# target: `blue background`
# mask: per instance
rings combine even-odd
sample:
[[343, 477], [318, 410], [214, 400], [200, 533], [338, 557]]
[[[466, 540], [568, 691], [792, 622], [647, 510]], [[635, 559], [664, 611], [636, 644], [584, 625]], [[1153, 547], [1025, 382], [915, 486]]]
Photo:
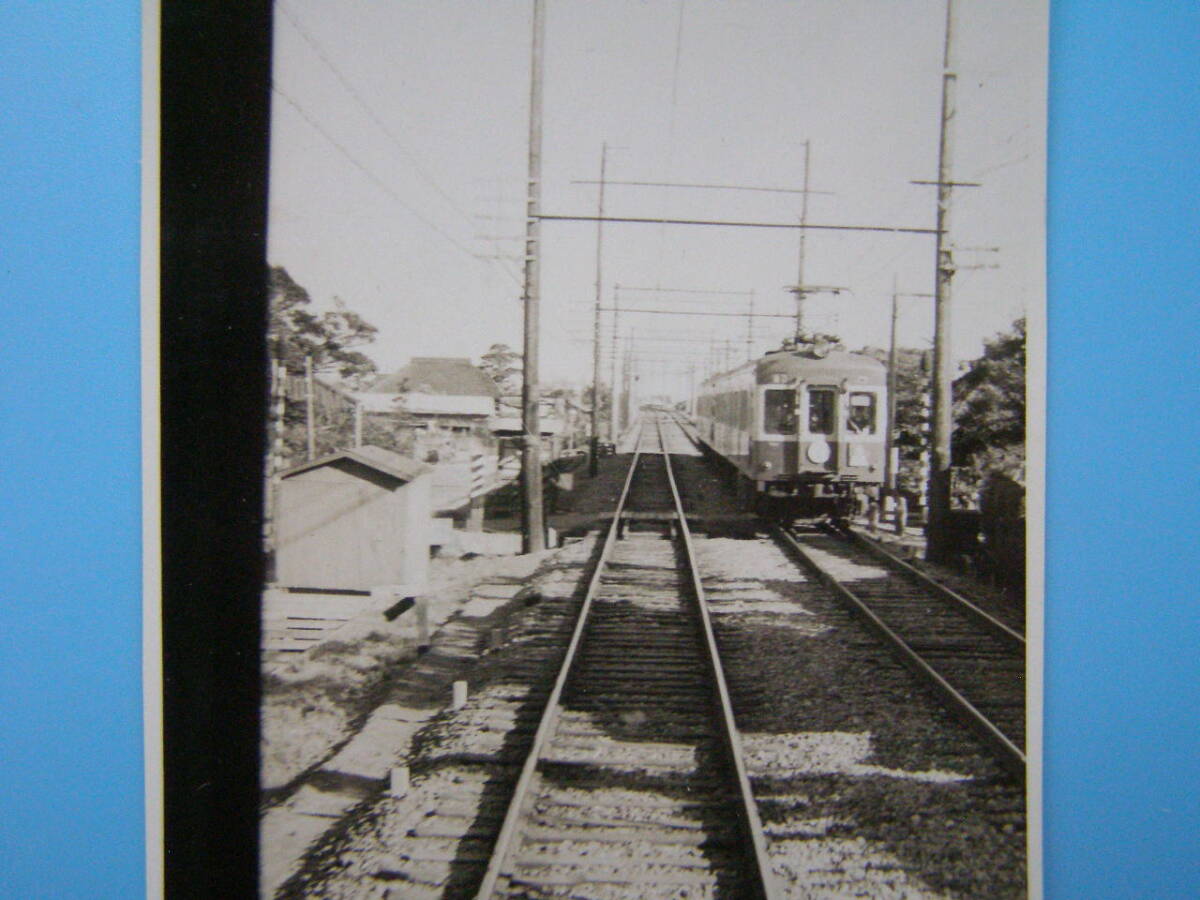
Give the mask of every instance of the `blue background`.
[[[1190, 2], [1054, 0], [1052, 8], [1050, 126], [1050, 454], [1047, 593], [1046, 892], [1050, 898], [1200, 897], [1200, 689], [1195, 516], [1197, 498], [1197, 276], [1200, 271], [1200, 96], [1200, 7]], [[1, 521], [0, 660], [0, 897], [135, 897], [144, 892], [140, 665], [139, 302], [140, 8], [134, 2], [10, 2], [0, 6], [0, 466]]]

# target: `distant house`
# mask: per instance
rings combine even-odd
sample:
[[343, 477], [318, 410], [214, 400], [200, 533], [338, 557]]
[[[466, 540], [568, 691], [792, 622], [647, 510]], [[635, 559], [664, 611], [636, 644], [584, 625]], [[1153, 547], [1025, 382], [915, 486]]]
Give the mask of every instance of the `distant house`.
[[[556, 458], [565, 446], [569, 434], [566, 418], [566, 401], [562, 398], [542, 397], [539, 403], [539, 429], [541, 433], [543, 458], [547, 461]], [[491, 431], [499, 439], [501, 457], [519, 453], [523, 434], [521, 400], [519, 394], [500, 398], [497, 415], [491, 421]]]
[[394, 373], [381, 376], [358, 396], [366, 415], [393, 420], [398, 431], [410, 433], [413, 437], [414, 455], [432, 462], [446, 461], [481, 451], [491, 443], [489, 421], [496, 414], [499, 390], [490, 377], [466, 358], [414, 357], [407, 366]]

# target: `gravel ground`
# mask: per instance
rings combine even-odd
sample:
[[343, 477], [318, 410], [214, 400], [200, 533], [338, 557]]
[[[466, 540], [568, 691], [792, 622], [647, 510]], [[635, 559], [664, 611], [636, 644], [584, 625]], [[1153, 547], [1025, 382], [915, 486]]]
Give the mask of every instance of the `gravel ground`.
[[[788, 897], [1021, 897], [1025, 895], [1025, 809], [1023, 788], [1011, 782], [974, 739], [821, 587], [811, 581], [763, 532], [757, 537], [699, 539], [698, 555], [753, 784], [767, 831], [776, 874]], [[709, 507], [721, 501], [710, 486], [701, 501]]]
[[[769, 832], [776, 871], [793, 897], [1019, 897], [1024, 895], [1024, 790], [1010, 782], [976, 742], [819, 587], [792, 573], [786, 580], [764, 579], [759, 590], [773, 608], [788, 600], [799, 612], [724, 611], [714, 603], [715, 626], [747, 751], [750, 774]], [[702, 542], [699, 551], [707, 585], [718, 597], [725, 581], [746, 585], [744, 560], [751, 552], [784, 555], [770, 543], [715, 539]]]

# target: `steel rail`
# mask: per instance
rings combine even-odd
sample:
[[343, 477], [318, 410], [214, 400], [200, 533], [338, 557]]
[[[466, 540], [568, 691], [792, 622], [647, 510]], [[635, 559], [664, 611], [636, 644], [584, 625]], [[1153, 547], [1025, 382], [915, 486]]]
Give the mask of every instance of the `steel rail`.
[[1024, 779], [1026, 770], [1026, 754], [989, 719], [934, 669], [859, 598], [835, 578], [818, 565], [802, 546], [786, 529], [775, 526], [772, 532], [789, 547], [814, 574], [821, 583], [836, 593], [866, 620], [869, 625], [897, 652], [904, 663], [929, 682], [955, 713], [971, 726], [992, 749], [996, 751], [1002, 763], [1020, 778]]
[[996, 637], [1024, 651], [1026, 647], [1025, 637], [951, 589], [939, 583], [923, 572], [857, 532], [843, 527], [837, 527], [836, 533], [846, 537], [856, 545], [892, 564], [914, 579], [922, 586], [930, 590], [974, 619]]
[[766, 845], [764, 829], [751, 788], [740, 738], [707, 604], [691, 534], [662, 431], [662, 416], [656, 414], [656, 428], [676, 511], [679, 532], [703, 629], [706, 658], [714, 682], [723, 725], [722, 735], [739, 788], [739, 819], [753, 850], [753, 865], [751, 873], [757, 896], [769, 900], [783, 896], [775, 884]]
[[560, 711], [561, 696], [576, 655], [594, 598], [598, 590], [602, 575], [616, 539], [621, 517], [641, 454], [642, 425], [640, 427], [632, 461], [596, 566], [590, 579], [571, 639], [520, 775], [489, 861], [488, 867], [476, 895], [476, 900], [486, 900], [494, 894], [525, 806], [525, 802], [535, 781], [537, 765], [544, 747], [555, 727]]

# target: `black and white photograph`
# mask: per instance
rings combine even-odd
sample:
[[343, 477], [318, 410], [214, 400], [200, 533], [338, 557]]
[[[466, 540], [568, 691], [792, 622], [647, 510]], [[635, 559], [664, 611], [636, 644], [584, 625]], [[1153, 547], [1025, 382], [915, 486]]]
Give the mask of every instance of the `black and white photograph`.
[[269, 361], [262, 470], [258, 797], [258, 896], [355, 900], [717, 898], [1020, 898], [1041, 896], [1042, 541], [1044, 478], [1047, 1], [1043, 0], [601, 0], [276, 0], [272, 6], [266, 248], [268, 317], [260, 337]]

